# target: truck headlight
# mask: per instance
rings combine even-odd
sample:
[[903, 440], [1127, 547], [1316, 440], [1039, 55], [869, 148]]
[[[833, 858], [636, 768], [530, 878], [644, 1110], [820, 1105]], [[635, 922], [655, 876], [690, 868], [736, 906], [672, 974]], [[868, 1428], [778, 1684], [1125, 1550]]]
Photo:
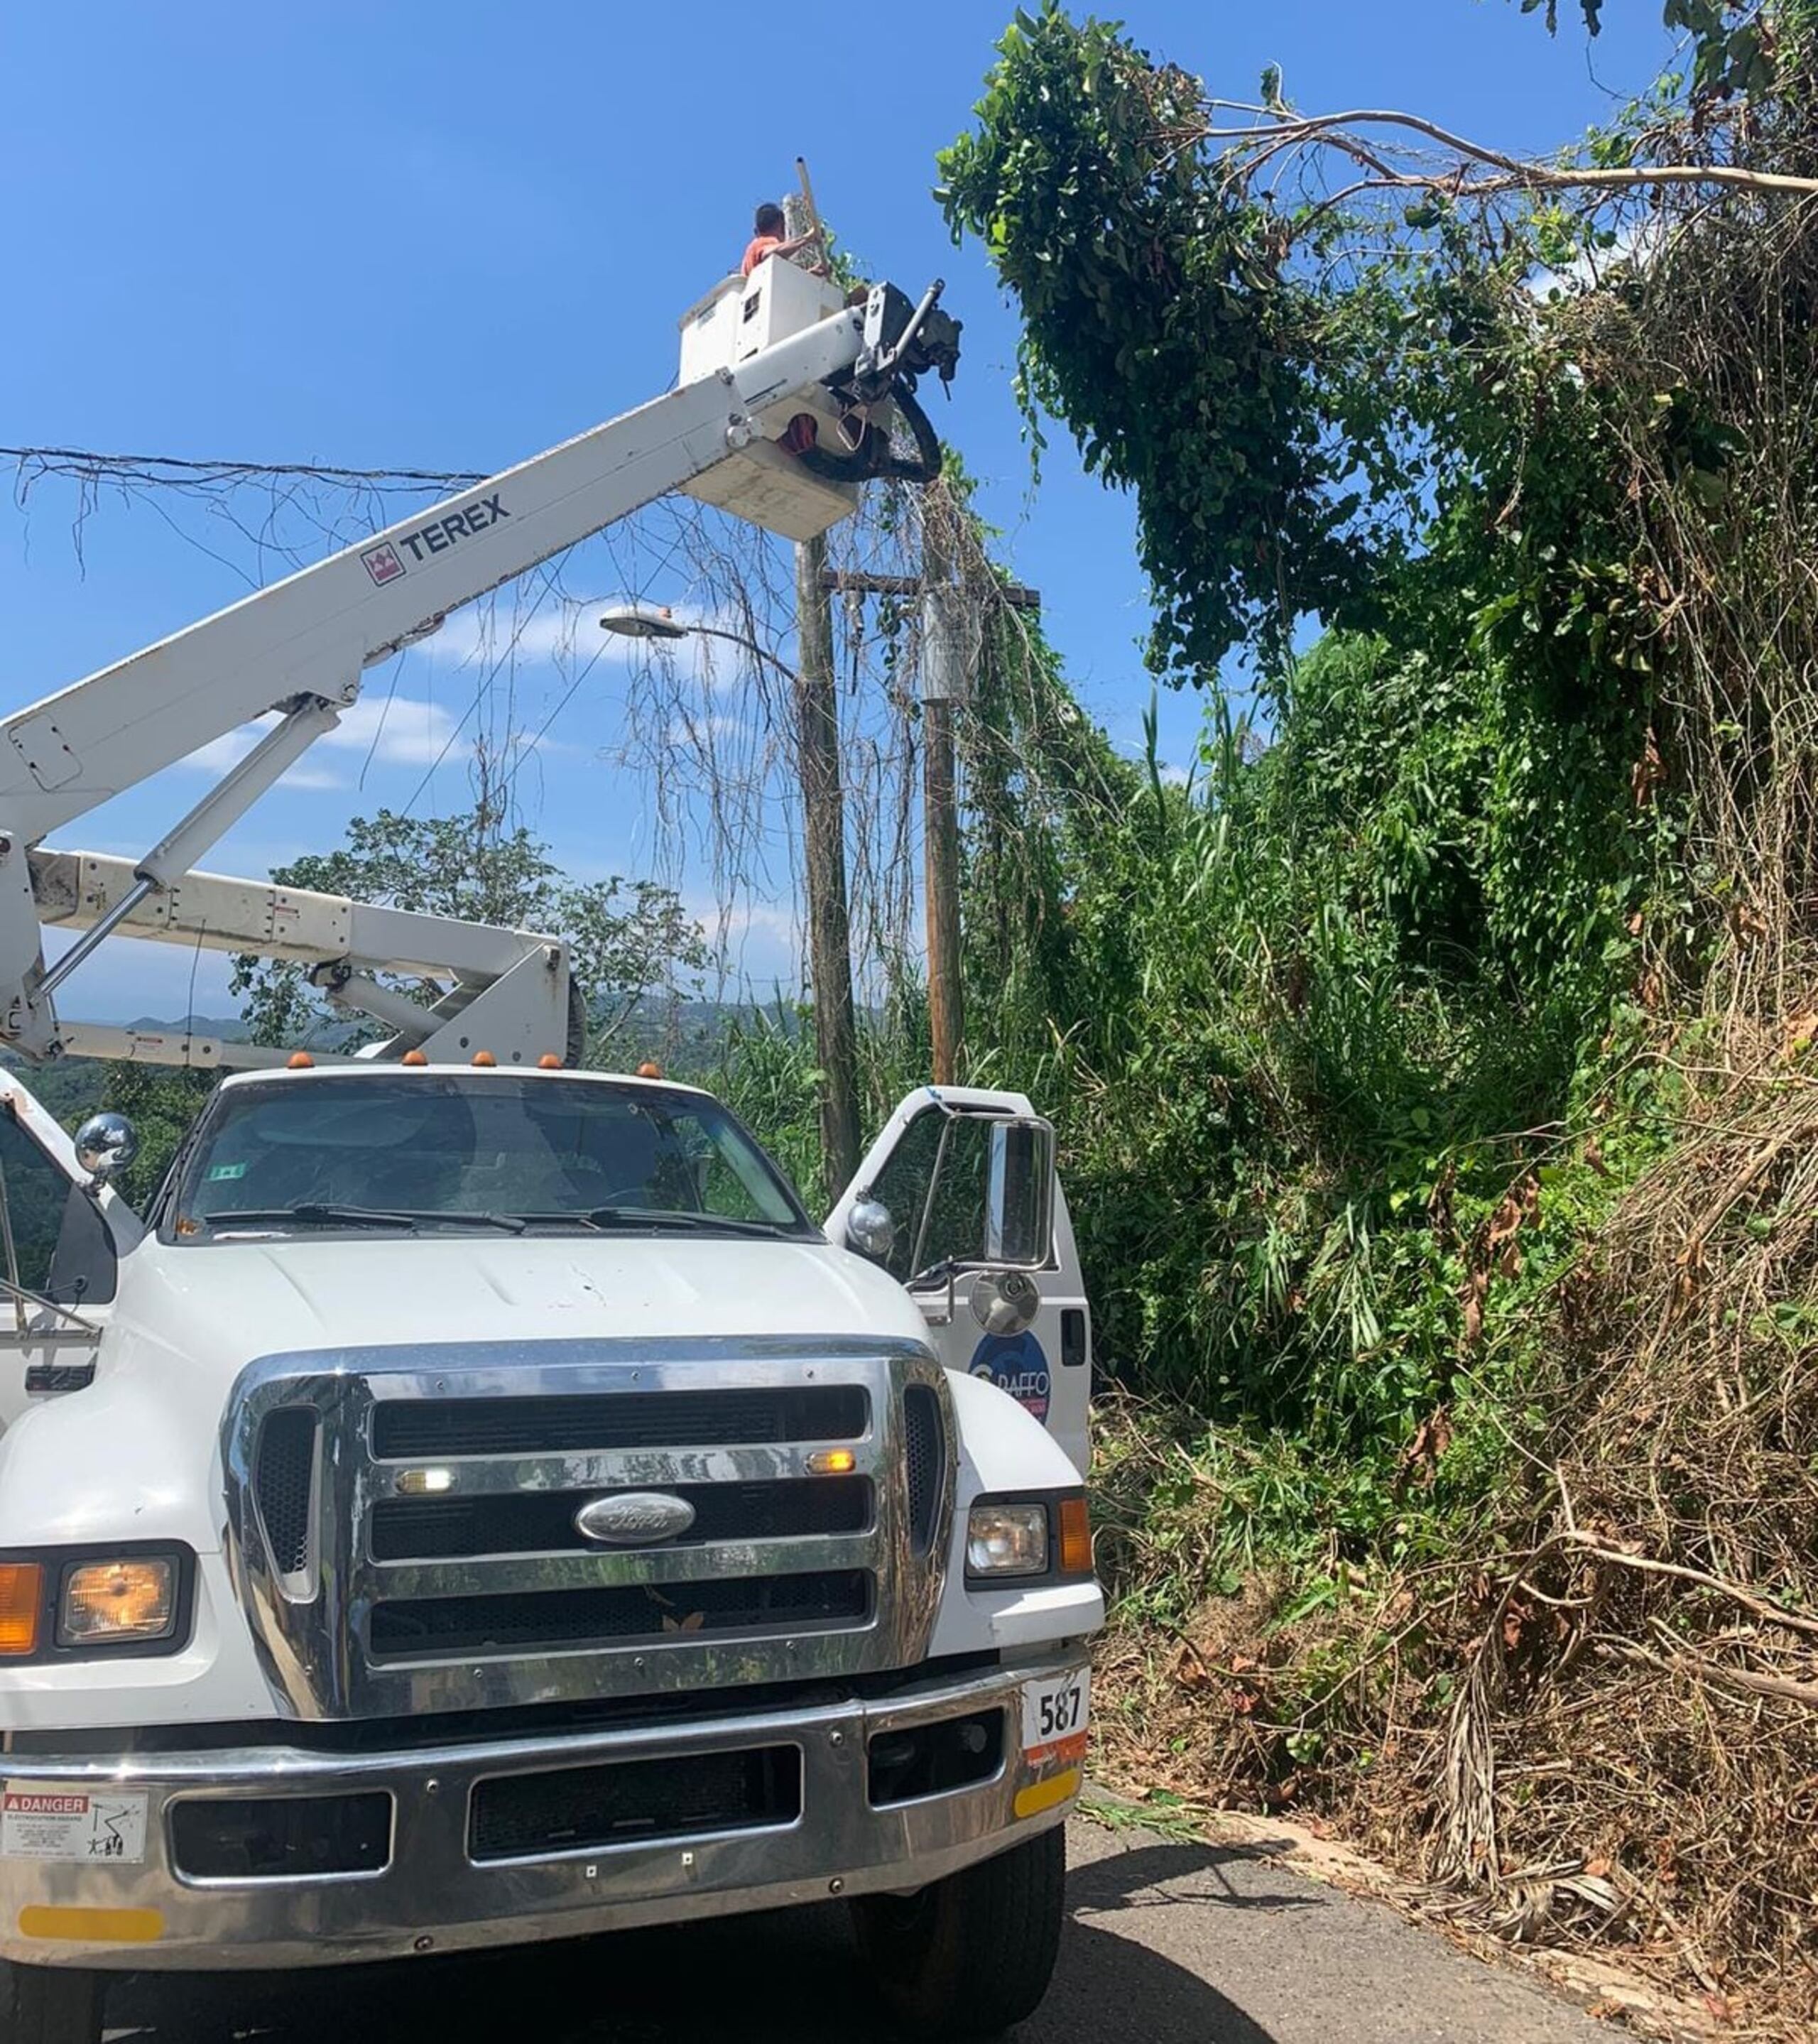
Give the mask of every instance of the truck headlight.
[[179, 1576], [175, 1556], [143, 1556], [80, 1561], [65, 1566], [58, 1604], [56, 1636], [59, 1646], [70, 1648], [148, 1644], [172, 1639], [177, 1625]]
[[994, 1578], [1045, 1575], [1050, 1566], [1049, 1512], [1045, 1500], [978, 1504], [972, 1507], [968, 1519], [967, 1559], [967, 1574], [973, 1578]]
[[196, 1561], [192, 1550], [178, 1543], [125, 1543], [0, 1553], [0, 1667], [12, 1661], [53, 1666], [60, 1660], [100, 1657], [165, 1656], [183, 1652], [190, 1637], [196, 1597]]
[[966, 1579], [974, 1584], [1041, 1578], [1055, 1584], [1090, 1579], [1093, 1574], [1092, 1540], [1084, 1490], [978, 1499], [968, 1513]]

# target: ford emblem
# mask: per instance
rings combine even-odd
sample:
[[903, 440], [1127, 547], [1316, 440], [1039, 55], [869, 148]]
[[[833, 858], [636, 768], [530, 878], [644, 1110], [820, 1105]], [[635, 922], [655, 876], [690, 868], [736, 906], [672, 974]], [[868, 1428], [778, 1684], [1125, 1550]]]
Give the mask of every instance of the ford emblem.
[[622, 1493], [597, 1498], [581, 1506], [575, 1517], [576, 1528], [586, 1539], [602, 1545], [632, 1546], [651, 1544], [676, 1538], [692, 1527], [697, 1516], [694, 1506], [683, 1498], [663, 1493]]

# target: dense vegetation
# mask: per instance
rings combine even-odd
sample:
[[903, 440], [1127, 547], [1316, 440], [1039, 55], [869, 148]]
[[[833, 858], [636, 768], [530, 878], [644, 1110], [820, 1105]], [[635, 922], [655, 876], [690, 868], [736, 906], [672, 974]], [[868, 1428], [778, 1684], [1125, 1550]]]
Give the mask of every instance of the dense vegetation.
[[[1090, 776], [1050, 773], [1044, 851], [975, 920], [1039, 929], [1040, 983], [977, 975], [978, 1042], [1059, 1105], [1109, 1364], [1129, 1396], [1107, 1415], [1108, 1547], [1124, 1596], [1117, 1696], [1126, 1766], [1199, 1794], [1325, 1802], [1505, 1929], [1628, 1934], [1673, 1950], [1686, 1984], [1799, 2016], [1814, 1856], [1785, 1823], [1818, 1759], [1812, 1727], [1818, 1241], [1812, 1213], [1818, 673], [1814, 202], [1694, 186], [1563, 193], [1450, 181], [1334, 199], [1344, 175], [1255, 175], [1271, 144], [1232, 141], [1198, 79], [1052, 6], [1012, 24], [972, 129], [944, 158], [943, 198], [957, 232], [977, 235], [1024, 312], [1026, 397], [1138, 500], [1141, 551], [1157, 590], [1153, 666], [1211, 698], [1206, 746], [1190, 787], [1098, 760]], [[1818, 159], [1806, 10], [1674, 4], [1667, 19], [1693, 35], [1691, 70], [1589, 141], [1587, 166], [1708, 165], [1808, 177]], [[1259, 682], [1247, 700], [1221, 686], [1217, 663], [1241, 643]], [[1251, 125], [1296, 118], [1270, 76]]]

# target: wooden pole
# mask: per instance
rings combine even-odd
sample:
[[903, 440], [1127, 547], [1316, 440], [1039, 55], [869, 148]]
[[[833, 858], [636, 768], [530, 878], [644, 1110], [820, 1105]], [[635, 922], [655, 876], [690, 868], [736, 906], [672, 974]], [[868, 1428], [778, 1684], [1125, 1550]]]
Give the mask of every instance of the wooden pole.
[[819, 1101], [826, 1203], [830, 1208], [856, 1174], [860, 1158], [856, 1048], [832, 609], [822, 579], [826, 563], [826, 540], [820, 536], [795, 546], [800, 662], [794, 686], [798, 772], [804, 809], [805, 857], [817, 1061], [823, 1076]]
[[959, 912], [959, 839], [952, 704], [932, 701], [925, 705], [924, 725], [924, 878], [928, 959], [928, 998], [933, 1080], [939, 1085], [958, 1083], [963, 1038], [963, 1016]]
[[922, 655], [924, 891], [932, 1075], [937, 1085], [958, 1083], [963, 1062], [964, 1031], [959, 912], [959, 840], [954, 717], [967, 681], [962, 590], [951, 579], [951, 506], [944, 488], [936, 482], [923, 495]]

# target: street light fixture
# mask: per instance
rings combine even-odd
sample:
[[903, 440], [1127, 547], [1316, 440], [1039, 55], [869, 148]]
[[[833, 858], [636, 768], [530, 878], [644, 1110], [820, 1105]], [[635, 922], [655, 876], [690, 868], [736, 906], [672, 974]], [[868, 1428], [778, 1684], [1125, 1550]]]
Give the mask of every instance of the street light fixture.
[[690, 627], [676, 621], [667, 607], [657, 607], [634, 602], [613, 606], [602, 615], [598, 621], [602, 629], [616, 635], [640, 640], [679, 640], [690, 636]]
[[695, 636], [717, 638], [737, 647], [757, 660], [767, 663], [793, 685], [801, 681], [796, 670], [753, 639], [742, 634], [709, 625], [679, 623], [668, 607], [633, 602], [611, 606], [598, 617], [601, 628], [609, 633], [635, 640], [673, 642]]

